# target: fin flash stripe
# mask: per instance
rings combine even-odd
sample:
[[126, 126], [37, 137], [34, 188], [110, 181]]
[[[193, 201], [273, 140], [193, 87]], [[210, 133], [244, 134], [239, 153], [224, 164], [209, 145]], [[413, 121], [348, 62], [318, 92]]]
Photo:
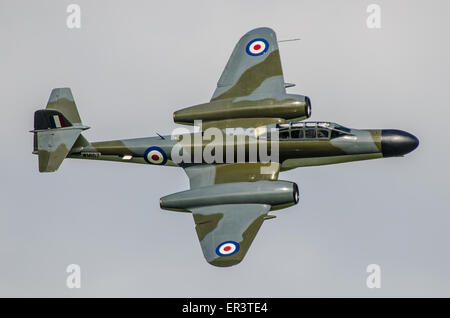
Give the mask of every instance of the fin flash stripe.
[[67, 126], [63, 116], [61, 114], [57, 114], [50, 117], [50, 121], [51, 121], [52, 128], [60, 128], [65, 127]]

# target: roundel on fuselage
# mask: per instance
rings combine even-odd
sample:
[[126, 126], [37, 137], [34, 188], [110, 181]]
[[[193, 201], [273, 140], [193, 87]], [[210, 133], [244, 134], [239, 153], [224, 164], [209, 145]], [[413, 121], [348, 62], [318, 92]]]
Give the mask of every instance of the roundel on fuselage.
[[163, 150], [159, 147], [155, 146], [151, 147], [150, 147], [145, 151], [144, 156], [144, 160], [150, 164], [160, 165], [164, 165], [167, 161], [167, 156]]

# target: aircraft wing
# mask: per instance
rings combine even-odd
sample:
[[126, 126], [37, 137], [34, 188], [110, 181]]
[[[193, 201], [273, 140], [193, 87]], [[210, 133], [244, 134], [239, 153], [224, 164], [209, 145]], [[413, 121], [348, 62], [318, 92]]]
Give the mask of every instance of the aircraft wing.
[[281, 65], [280, 57], [276, 35], [272, 29], [264, 27], [252, 30], [244, 35], [236, 45], [228, 62], [217, 84], [217, 87], [212, 97], [211, 101], [215, 101], [232, 98], [253, 99], [274, 98], [283, 96], [285, 93], [285, 85]]
[[238, 41], [218, 82], [210, 102], [184, 108], [174, 112], [174, 122], [182, 124], [193, 125], [198, 120], [202, 120], [202, 129], [213, 127], [221, 129], [236, 127], [246, 128], [264, 126], [270, 124], [284, 122], [290, 120], [302, 120], [308, 118], [311, 113], [311, 106], [309, 98], [305, 96], [286, 93], [286, 88], [295, 85], [285, 83], [281, 63], [279, 50], [276, 35], [272, 29], [264, 27], [249, 31]]
[[213, 165], [197, 165], [184, 168], [190, 182], [190, 188], [192, 189], [226, 183], [243, 182], [251, 182], [263, 180], [268, 180], [272, 181], [277, 180], [280, 168], [280, 164], [275, 162], [263, 163], [255, 163], [248, 162], [244, 163], [217, 164]]
[[[205, 259], [211, 264], [217, 266], [231, 266], [237, 264], [243, 259], [258, 231], [265, 219], [274, 218], [267, 215], [272, 206], [266, 204], [242, 202], [238, 204], [221, 204], [198, 207], [189, 209], [193, 215], [197, 233]], [[234, 164], [192, 166], [185, 169], [190, 181], [191, 189], [207, 189], [219, 184], [227, 184], [234, 188], [236, 184], [248, 183], [248, 187], [257, 188], [257, 183], [247, 181], [278, 180], [279, 164], [245, 163], [236, 163]]]
[[230, 204], [228, 205], [214, 205], [205, 207], [193, 208], [192, 212], [196, 226], [196, 230], [205, 259], [212, 265], [225, 267], [234, 265], [238, 263], [243, 259], [265, 218], [270, 209], [270, 205], [260, 204]]

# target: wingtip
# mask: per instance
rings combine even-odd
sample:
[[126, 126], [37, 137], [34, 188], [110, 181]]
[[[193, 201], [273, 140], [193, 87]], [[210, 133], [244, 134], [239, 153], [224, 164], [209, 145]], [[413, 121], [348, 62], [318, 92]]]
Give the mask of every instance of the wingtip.
[[229, 267], [234, 266], [240, 263], [243, 260], [240, 258], [235, 258], [221, 257], [219, 258], [218, 258], [208, 262], [210, 264], [217, 267]]
[[243, 37], [250, 36], [265, 34], [271, 34], [275, 35], [275, 31], [272, 29], [268, 27], [259, 27], [254, 29], [253, 29], [247, 32]]

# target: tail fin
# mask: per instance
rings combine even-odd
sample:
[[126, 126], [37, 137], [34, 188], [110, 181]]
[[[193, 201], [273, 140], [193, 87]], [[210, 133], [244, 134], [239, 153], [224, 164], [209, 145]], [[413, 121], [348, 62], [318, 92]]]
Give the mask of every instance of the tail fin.
[[81, 137], [84, 143], [86, 140], [80, 135], [82, 131], [89, 128], [82, 125], [80, 117], [70, 89], [71, 88], [56, 88], [52, 90], [47, 106], [45, 110], [39, 110], [35, 112], [34, 117], [34, 152], [38, 154], [39, 160], [39, 172], [52, 172], [57, 170], [76, 142]]
[[65, 115], [70, 122], [74, 124], [80, 124], [81, 126], [81, 121], [75, 102], [70, 88], [54, 88], [51, 93], [49, 100], [46, 107], [47, 110], [55, 110], [60, 112]]

